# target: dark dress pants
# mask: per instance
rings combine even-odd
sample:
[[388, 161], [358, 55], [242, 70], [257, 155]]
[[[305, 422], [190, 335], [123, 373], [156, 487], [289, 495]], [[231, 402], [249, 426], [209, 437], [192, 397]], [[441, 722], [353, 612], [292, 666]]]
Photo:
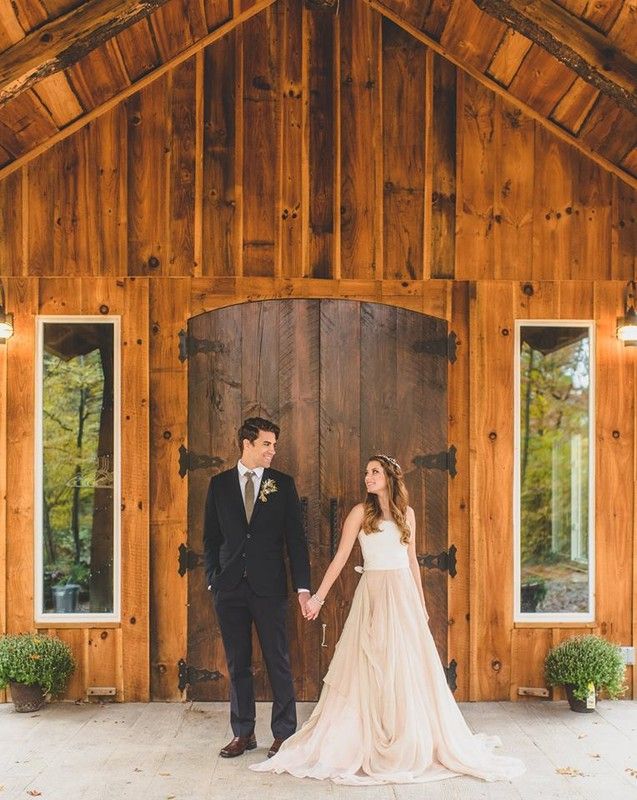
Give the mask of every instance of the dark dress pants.
[[295, 732], [297, 723], [294, 690], [290, 664], [286, 629], [287, 597], [262, 597], [255, 595], [245, 577], [233, 590], [219, 590], [215, 593], [214, 602], [223, 641], [231, 684], [231, 725], [234, 736], [246, 736], [252, 733], [255, 723], [255, 701], [252, 671], [252, 624], [256, 627], [272, 690], [273, 699], [271, 727], [274, 738], [286, 739]]

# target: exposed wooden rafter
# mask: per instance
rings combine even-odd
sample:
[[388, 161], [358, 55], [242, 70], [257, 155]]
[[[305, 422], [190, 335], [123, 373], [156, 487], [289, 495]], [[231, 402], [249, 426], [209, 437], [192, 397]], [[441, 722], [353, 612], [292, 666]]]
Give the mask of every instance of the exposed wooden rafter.
[[73, 10], [34, 30], [21, 40], [0, 54], [0, 107], [17, 95], [44, 78], [65, 69], [130, 25], [149, 15], [168, 0], [90, 0]]
[[539, 112], [527, 103], [519, 99], [495, 80], [470, 64], [459, 58], [451, 51], [433, 38], [404, 19], [398, 14], [390, 9], [378, 0], [365, 0], [369, 6], [413, 36], [418, 40], [471, 76], [477, 81], [505, 99], [550, 131], [560, 139], [568, 143], [587, 156], [606, 170], [616, 175], [623, 181], [630, 186], [637, 189], [637, 178], [608, 159], [598, 153], [585, 143]]
[[625, 108], [637, 115], [637, 63], [596, 30], [552, 0], [474, 0], [475, 4], [483, 11], [508, 25], [516, 31], [534, 42], [567, 66], [584, 80]]
[[[470, 64], [427, 34], [404, 20], [401, 15], [389, 9], [379, 0], [364, 0], [369, 6], [405, 30], [432, 50], [472, 76], [476, 80], [520, 109], [559, 138], [571, 145], [608, 171], [616, 175], [628, 185], [637, 188], [637, 178], [629, 172], [596, 151], [587, 144], [512, 94], [495, 80]], [[32, 160], [53, 145], [63, 140], [179, 64], [188, 59], [245, 21], [273, 4], [277, 0], [257, 0], [253, 6], [242, 12], [235, 11], [235, 16], [172, 58], [74, 121], [32, 149], [0, 169], [0, 180]], [[0, 92], [2, 89], [2, 69], [4, 54], [0, 54]], [[98, 0], [92, 0], [84, 5], [94, 7]], [[106, 0], [99, 0], [101, 6], [105, 8]], [[133, 6], [129, 1], [127, 8]]]
[[0, 169], [0, 180], [23, 166], [54, 145], [70, 136], [88, 124], [149, 84], [159, 77], [195, 55], [209, 45], [223, 37], [231, 31], [273, 4], [277, 0], [258, 0], [255, 4], [246, 10], [239, 13], [229, 21], [224, 23], [149, 73], [145, 75], [115, 95], [107, 101], [88, 112], [40, 144]]

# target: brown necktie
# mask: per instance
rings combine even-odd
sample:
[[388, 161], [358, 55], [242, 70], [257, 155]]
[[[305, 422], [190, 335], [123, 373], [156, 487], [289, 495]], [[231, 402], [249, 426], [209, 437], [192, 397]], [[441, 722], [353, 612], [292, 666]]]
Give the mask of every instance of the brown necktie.
[[245, 509], [247, 521], [250, 522], [253, 511], [255, 500], [255, 489], [253, 479], [256, 473], [250, 472], [245, 473], [246, 480], [244, 500]]

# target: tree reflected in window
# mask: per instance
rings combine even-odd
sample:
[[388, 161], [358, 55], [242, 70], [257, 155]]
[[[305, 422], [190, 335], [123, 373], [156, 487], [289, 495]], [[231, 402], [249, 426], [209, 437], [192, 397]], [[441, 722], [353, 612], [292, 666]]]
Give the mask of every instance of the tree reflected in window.
[[42, 506], [43, 612], [48, 613], [108, 613], [113, 611], [114, 584], [114, 325], [107, 323], [45, 322], [43, 326], [42, 369]]
[[591, 348], [589, 326], [524, 326], [520, 328], [519, 464], [520, 486], [520, 600], [522, 613], [585, 613], [589, 611], [589, 490], [590, 370]]

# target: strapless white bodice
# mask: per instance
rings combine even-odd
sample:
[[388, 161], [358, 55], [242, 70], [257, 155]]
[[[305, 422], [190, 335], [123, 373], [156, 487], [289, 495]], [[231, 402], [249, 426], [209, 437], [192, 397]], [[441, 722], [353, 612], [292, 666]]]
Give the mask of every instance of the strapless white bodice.
[[379, 524], [380, 531], [367, 534], [361, 530], [358, 535], [364, 561], [364, 570], [369, 571], [403, 569], [409, 567], [408, 548], [400, 542], [400, 530], [394, 520], [381, 520]]

